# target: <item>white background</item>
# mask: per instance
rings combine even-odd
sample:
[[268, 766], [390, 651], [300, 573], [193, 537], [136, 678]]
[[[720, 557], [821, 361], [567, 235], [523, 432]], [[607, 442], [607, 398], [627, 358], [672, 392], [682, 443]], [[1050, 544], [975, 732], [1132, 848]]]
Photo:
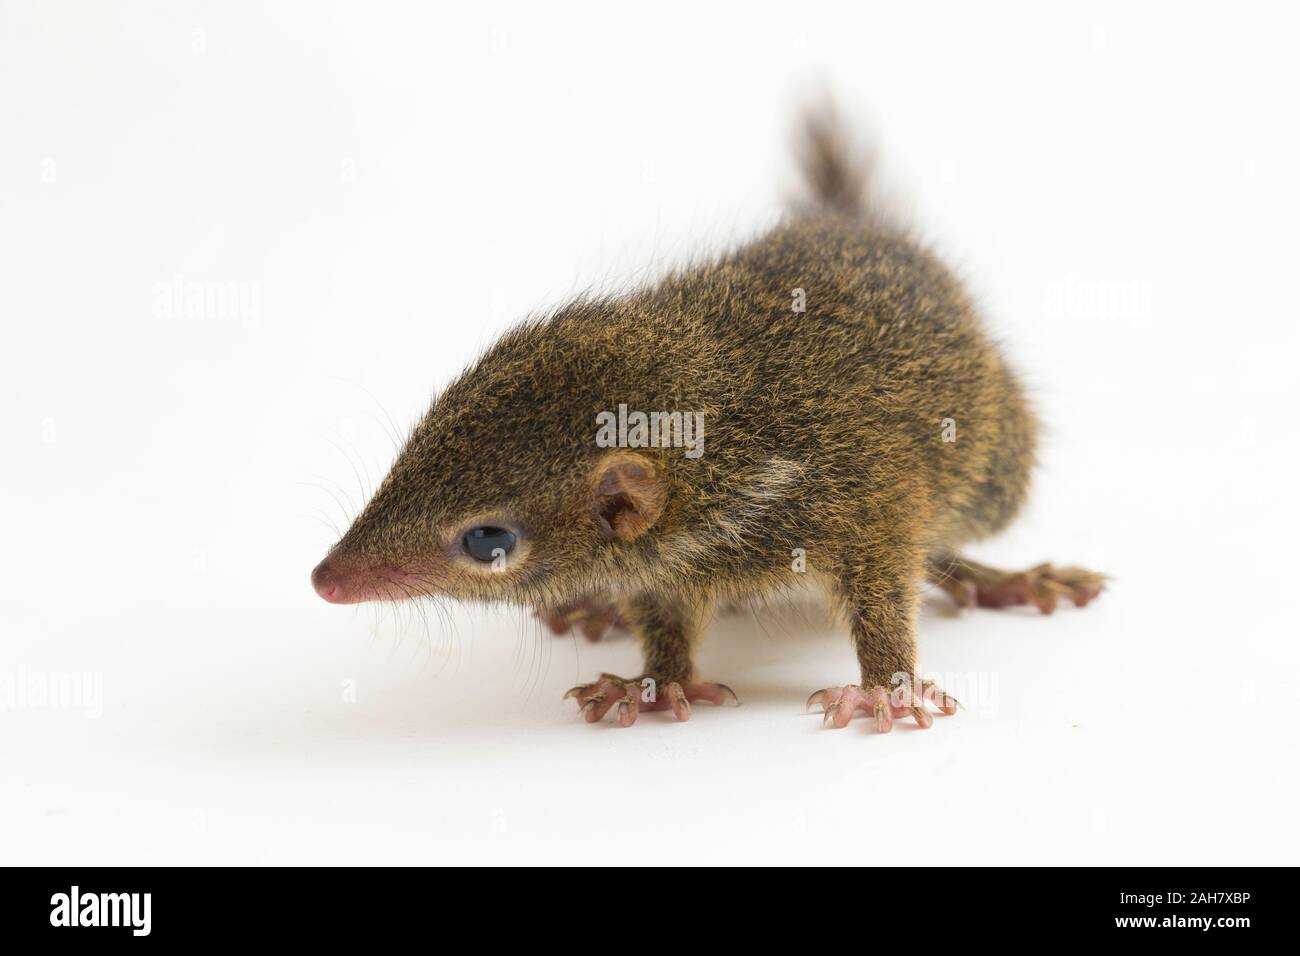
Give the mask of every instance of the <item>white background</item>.
[[[1291, 4], [623, 4], [27, 3], [8, 0], [0, 59], [0, 425], [3, 429], [0, 672], [13, 682], [83, 672], [102, 682], [102, 715], [11, 700], [0, 712], [0, 859], [14, 864], [419, 862], [1200, 863], [1296, 863], [1295, 388], [1300, 24]], [[1085, 611], [954, 614], [934, 595], [919, 625], [923, 666], [966, 692], [968, 711], [923, 731], [825, 730], [800, 708], [810, 690], [857, 678], [846, 634], [813, 613], [719, 620], [700, 655], [703, 676], [732, 684], [744, 707], [697, 710], [686, 725], [652, 713], [630, 730], [581, 724], [562, 691], [602, 670], [637, 671], [634, 642], [551, 638], [523, 613], [329, 607], [312, 593], [307, 574], [393, 456], [391, 433], [415, 422], [432, 394], [512, 321], [584, 287], [628, 282], [748, 236], [774, 220], [795, 181], [786, 145], [797, 104], [825, 86], [880, 152], [885, 190], [967, 280], [1029, 383], [1049, 429], [1032, 506], [1011, 532], [977, 553], [1005, 565], [1076, 561], [1113, 574], [1112, 589]], [[256, 306], [243, 315], [175, 310], [158, 288], [176, 282], [240, 288]]]

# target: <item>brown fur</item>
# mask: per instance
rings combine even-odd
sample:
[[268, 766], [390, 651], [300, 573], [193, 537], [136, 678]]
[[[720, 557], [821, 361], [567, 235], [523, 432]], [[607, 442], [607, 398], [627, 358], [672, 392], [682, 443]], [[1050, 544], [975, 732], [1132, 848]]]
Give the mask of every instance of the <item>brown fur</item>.
[[[915, 672], [918, 590], [929, 562], [1006, 526], [1026, 498], [1037, 425], [1020, 387], [952, 274], [927, 250], [868, 210], [866, 174], [847, 160], [836, 126], [823, 117], [810, 122], [804, 155], [812, 199], [782, 224], [741, 248], [628, 294], [581, 299], [510, 331], [435, 401], [406, 444], [376, 495], [330, 555], [331, 569], [361, 579], [373, 597], [433, 594], [552, 608], [610, 592], [645, 645], [646, 672], [664, 681], [692, 678], [692, 646], [718, 603], [811, 580], [824, 585], [849, 619], [864, 687], [889, 684], [894, 674]], [[621, 403], [632, 409], [704, 413], [706, 450], [698, 460], [678, 448], [604, 450], [595, 444], [596, 415]], [[518, 530], [521, 542], [505, 572], [489, 572], [458, 553], [460, 534], [471, 524], [502, 524]], [[792, 571], [793, 550], [806, 549], [808, 576]], [[806, 312], [792, 311], [796, 288], [806, 294]], [[956, 441], [943, 441], [944, 419], [954, 419]]]

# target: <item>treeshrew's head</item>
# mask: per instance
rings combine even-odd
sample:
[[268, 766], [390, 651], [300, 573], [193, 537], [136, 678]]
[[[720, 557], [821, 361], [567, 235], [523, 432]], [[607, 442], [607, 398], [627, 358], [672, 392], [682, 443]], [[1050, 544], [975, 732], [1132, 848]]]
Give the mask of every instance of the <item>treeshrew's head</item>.
[[409, 437], [375, 495], [312, 574], [312, 586], [325, 601], [340, 604], [434, 596], [541, 606], [610, 587], [649, 545], [670, 497], [664, 458], [647, 451], [599, 447], [595, 439], [597, 415], [615, 401], [636, 398], [636, 380], [653, 381], [653, 369], [628, 360], [606, 324], [564, 315], [546, 323], [529, 323], [508, 334], [439, 396]]

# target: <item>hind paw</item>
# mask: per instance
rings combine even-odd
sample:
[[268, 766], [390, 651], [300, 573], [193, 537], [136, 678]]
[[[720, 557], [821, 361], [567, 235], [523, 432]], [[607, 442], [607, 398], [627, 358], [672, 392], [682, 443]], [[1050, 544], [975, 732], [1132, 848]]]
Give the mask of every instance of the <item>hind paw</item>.
[[1052, 613], [1062, 597], [1078, 607], [1085, 606], [1097, 597], [1105, 587], [1106, 575], [1076, 567], [1057, 568], [1047, 562], [1022, 572], [1004, 572], [960, 557], [932, 563], [929, 574], [931, 580], [945, 590], [963, 607], [1001, 608], [1031, 604], [1045, 614]]
[[536, 608], [535, 613], [556, 636], [566, 634], [576, 625], [584, 637], [591, 641], [599, 640], [613, 629], [622, 628], [626, 625], [615, 603], [603, 597], [590, 597], [560, 605]]

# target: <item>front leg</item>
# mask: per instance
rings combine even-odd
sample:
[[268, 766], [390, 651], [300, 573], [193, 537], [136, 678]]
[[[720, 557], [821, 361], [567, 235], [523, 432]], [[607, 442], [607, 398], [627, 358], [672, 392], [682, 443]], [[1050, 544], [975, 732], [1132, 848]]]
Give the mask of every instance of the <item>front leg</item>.
[[701, 700], [719, 704], [736, 697], [726, 685], [694, 681], [693, 647], [709, 618], [709, 605], [659, 595], [643, 594], [620, 602], [621, 615], [642, 643], [645, 666], [642, 676], [628, 679], [604, 673], [597, 682], [572, 688], [566, 695], [576, 698], [588, 722], [599, 721], [617, 704], [619, 725], [630, 727], [641, 710], [670, 709], [679, 721], [690, 719], [690, 702]]
[[838, 596], [847, 611], [860, 671], [860, 684], [826, 688], [813, 694], [807, 704], [820, 703], [824, 708], [824, 720], [837, 728], [845, 727], [859, 708], [874, 716], [878, 731], [889, 732], [893, 718], [911, 715], [923, 729], [932, 725], [933, 717], [924, 704], [930, 699], [944, 714], [955, 714], [958, 702], [931, 683], [917, 680], [915, 625], [919, 601], [918, 582], [923, 571], [924, 556], [920, 554], [892, 560], [877, 560], [867, 567], [846, 570], [839, 579]]

